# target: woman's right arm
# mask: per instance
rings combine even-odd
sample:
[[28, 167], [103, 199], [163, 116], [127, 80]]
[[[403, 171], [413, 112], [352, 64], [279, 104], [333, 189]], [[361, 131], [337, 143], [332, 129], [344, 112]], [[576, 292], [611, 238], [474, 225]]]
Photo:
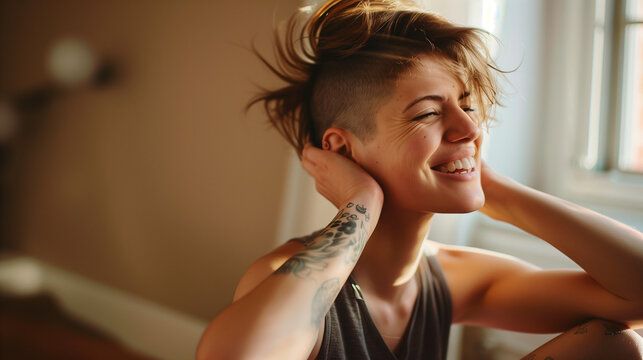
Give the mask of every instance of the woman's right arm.
[[[304, 151], [302, 164], [308, 173], [315, 178], [318, 191], [336, 205], [339, 210], [336, 217], [320, 232], [306, 241], [303, 248], [285, 261], [278, 269], [253, 286], [258, 281], [250, 279], [245, 283], [251, 283], [235, 301], [212, 320], [202, 337], [197, 353], [197, 359], [304, 359], [308, 357], [317, 339], [320, 325], [325, 315], [356, 263], [378, 220], [383, 200], [383, 196], [379, 185], [355, 163], [335, 153], [308, 147]], [[248, 271], [246, 276], [255, 276]]]

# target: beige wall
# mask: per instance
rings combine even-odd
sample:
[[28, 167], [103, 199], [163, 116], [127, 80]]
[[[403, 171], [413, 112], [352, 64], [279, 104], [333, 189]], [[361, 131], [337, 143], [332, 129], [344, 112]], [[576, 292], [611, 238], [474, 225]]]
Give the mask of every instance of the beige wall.
[[298, 7], [298, 0], [206, 1], [47, 1], [6, 1], [0, 1], [0, 96], [5, 97], [47, 82], [43, 59], [48, 46], [56, 39], [71, 35], [85, 39], [100, 55], [118, 60], [123, 75], [116, 84], [104, 89], [75, 91], [55, 102], [45, 111], [33, 117], [35, 130], [20, 138], [15, 147], [9, 202], [4, 202], [11, 214], [10, 230], [20, 249], [45, 261], [187, 313], [209, 319], [229, 303], [235, 284], [251, 261], [274, 246], [278, 230], [289, 158], [287, 144], [265, 125], [263, 114], [256, 110], [245, 116], [241, 110], [257, 84], [268, 85], [276, 83], [247, 49], [254, 35], [260, 48], [268, 52], [273, 11], [281, 19]]

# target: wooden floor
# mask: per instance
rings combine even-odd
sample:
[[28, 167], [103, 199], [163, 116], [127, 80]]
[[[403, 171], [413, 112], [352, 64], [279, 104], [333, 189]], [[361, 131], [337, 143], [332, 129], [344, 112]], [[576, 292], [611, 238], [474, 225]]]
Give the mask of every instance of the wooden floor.
[[46, 294], [42, 294], [25, 297], [19, 297], [0, 294], [0, 359], [6, 360], [55, 359], [98, 359], [151, 360], [152, 358], [138, 354], [120, 345], [117, 341], [64, 313], [59, 305], [53, 297]]

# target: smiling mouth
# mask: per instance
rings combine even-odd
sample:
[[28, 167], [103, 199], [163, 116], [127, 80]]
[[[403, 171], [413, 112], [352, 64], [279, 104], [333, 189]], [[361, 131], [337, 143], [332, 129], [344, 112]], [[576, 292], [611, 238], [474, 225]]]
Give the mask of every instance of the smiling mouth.
[[431, 168], [432, 169], [440, 172], [452, 174], [455, 173], [461, 174], [465, 174], [470, 172], [474, 170], [476, 163], [474, 157], [469, 157], [461, 159], [438, 165]]

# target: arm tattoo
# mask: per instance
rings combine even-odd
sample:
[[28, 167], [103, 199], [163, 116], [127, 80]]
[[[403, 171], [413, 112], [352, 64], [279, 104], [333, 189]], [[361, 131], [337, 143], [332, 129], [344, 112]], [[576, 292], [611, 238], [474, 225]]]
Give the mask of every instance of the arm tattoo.
[[338, 278], [332, 278], [324, 281], [316, 292], [313, 299], [311, 310], [311, 324], [315, 327], [319, 327], [322, 321], [334, 300], [340, 287], [340, 282]]
[[604, 335], [609, 336], [615, 336], [620, 335], [625, 328], [616, 324], [608, 323], [603, 323], [603, 327], [605, 328], [605, 332]]
[[300, 243], [307, 247], [308, 246], [319, 236], [326, 230], [324, 229], [320, 229], [308, 235], [291, 239], [287, 241], [295, 241]]
[[281, 275], [290, 273], [301, 278], [308, 278], [315, 271], [323, 271], [328, 265], [328, 260], [343, 255], [346, 265], [356, 263], [368, 237], [368, 231], [364, 223], [369, 219], [366, 207], [349, 203], [333, 220], [329, 226], [311, 235], [301, 242], [305, 245], [305, 249], [293, 256], [274, 272]]
[[576, 330], [575, 329], [574, 335], [582, 334], [586, 334], [588, 331], [588, 327], [587, 323], [586, 323], [579, 325]]

